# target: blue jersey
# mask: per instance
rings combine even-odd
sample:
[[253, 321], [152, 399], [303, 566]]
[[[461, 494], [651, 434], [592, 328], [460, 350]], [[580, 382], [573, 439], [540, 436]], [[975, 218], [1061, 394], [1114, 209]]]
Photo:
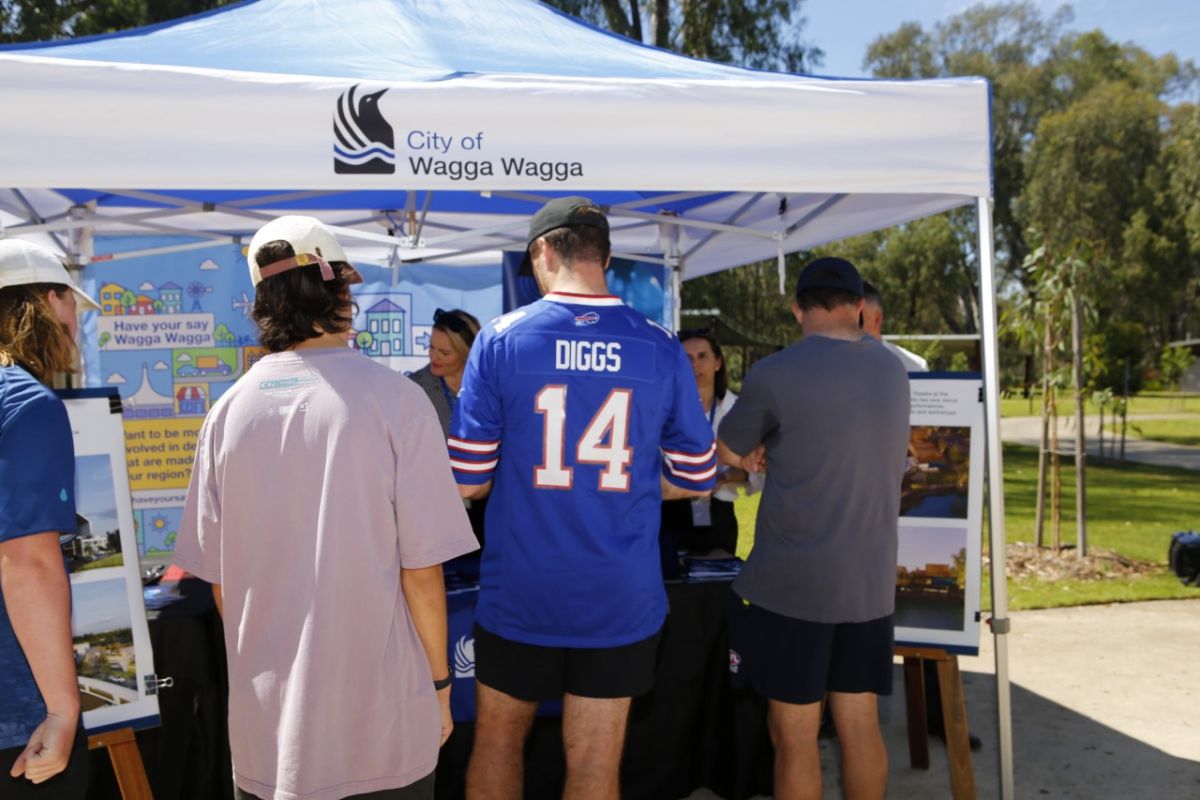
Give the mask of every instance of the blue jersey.
[[451, 461], [459, 484], [493, 483], [487, 510], [477, 621], [489, 631], [515, 641], [547, 646], [614, 647], [648, 638], [660, 628], [667, 612], [658, 541], [661, 498], [660, 476], [683, 488], [706, 490], [714, 486], [716, 466], [712, 430], [700, 404], [693, 374], [677, 337], [612, 296], [552, 294], [485, 325], [473, 345], [453, 417], [449, 442]]
[[[0, 542], [48, 532], [72, 532], [76, 530], [75, 467], [72, 433], [64, 403], [21, 367], [0, 367]], [[25, 745], [35, 728], [45, 719], [46, 709], [26, 658], [9, 620], [4, 598], [0, 594], [0, 750]]]

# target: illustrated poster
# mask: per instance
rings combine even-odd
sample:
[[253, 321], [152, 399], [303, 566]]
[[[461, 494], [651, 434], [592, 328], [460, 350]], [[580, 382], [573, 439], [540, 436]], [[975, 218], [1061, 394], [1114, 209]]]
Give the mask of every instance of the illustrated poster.
[[[122, 397], [128, 476], [136, 544], [130, 551], [139, 556], [144, 568], [169, 563], [178, 530], [200, 426], [207, 411], [265, 351], [260, 347], [252, 314], [254, 295], [242, 246], [227, 244], [195, 249], [195, 242], [175, 237], [96, 237], [96, 259], [84, 269], [83, 288], [101, 304], [101, 311], [84, 314], [82, 330], [86, 386], [116, 388]], [[499, 263], [493, 266], [405, 265], [396, 270], [365, 264], [355, 264], [366, 281], [351, 288], [357, 305], [349, 345], [399, 371], [414, 371], [428, 362], [429, 333], [436, 308], [463, 308], [484, 322], [502, 313]], [[182, 246], [190, 249], [113, 259], [105, 256]]]

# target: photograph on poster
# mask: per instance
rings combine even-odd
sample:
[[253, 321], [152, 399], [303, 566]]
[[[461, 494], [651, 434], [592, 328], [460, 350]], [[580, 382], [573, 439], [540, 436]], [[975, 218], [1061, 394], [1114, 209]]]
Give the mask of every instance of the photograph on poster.
[[966, 519], [968, 515], [971, 428], [966, 426], [912, 426], [910, 435], [906, 473], [903, 480], [901, 506], [901, 516], [947, 519]]
[[73, 573], [120, 566], [124, 564], [110, 454], [103, 454], [76, 456], [75, 480], [77, 528], [73, 536], [59, 537], [69, 571]]
[[899, 527], [899, 543], [896, 594], [895, 623], [897, 627], [958, 631], [964, 628], [965, 592], [967, 573], [967, 529], [963, 527], [916, 526], [904, 524]]
[[85, 712], [104, 707], [136, 702], [139, 698], [134, 640], [125, 578], [120, 577], [109, 580], [74, 583], [72, 588], [73, 602], [72, 622], [74, 651], [80, 693], [81, 709]]

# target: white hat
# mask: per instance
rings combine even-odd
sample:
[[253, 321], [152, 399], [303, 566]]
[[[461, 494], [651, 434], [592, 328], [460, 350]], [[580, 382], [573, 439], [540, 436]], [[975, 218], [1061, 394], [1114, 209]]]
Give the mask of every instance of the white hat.
[[63, 285], [71, 289], [86, 309], [100, 310], [99, 304], [86, 294], [73, 282], [61, 260], [49, 250], [27, 241], [7, 238], [0, 240], [0, 288], [39, 283]]
[[[256, 287], [264, 278], [264, 268], [275, 267], [266, 277], [296, 267], [316, 263], [322, 265], [322, 275], [325, 280], [332, 280], [332, 272], [326, 273], [328, 262], [349, 262], [341, 246], [330, 230], [318, 220], [309, 216], [287, 215], [271, 221], [258, 230], [250, 243], [247, 256], [252, 284]], [[269, 264], [259, 264], [256, 260], [258, 249], [273, 241], [286, 241], [292, 248], [296, 258]]]

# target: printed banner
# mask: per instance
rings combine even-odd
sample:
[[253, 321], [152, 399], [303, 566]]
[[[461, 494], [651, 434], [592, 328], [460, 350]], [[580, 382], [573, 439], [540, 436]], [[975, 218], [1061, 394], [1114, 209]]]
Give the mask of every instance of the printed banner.
[[[87, 386], [116, 388], [122, 397], [128, 485], [132, 495], [132, 530], [136, 532], [136, 551], [146, 566], [168, 563], [173, 550], [201, 423], [214, 402], [264, 354], [251, 316], [254, 295], [242, 247], [216, 244], [210, 248], [116, 260], [97, 259], [84, 270], [84, 289], [101, 304], [101, 310], [85, 315], [83, 326], [85, 378]], [[501, 314], [500, 264], [457, 268], [434, 264], [406, 265], [395, 270], [368, 265], [357, 265], [366, 282], [353, 287], [356, 309], [349, 345], [399, 371], [412, 371], [426, 365], [433, 314], [438, 309], [463, 308], [484, 321]], [[172, 237], [97, 237], [96, 253], [116, 253], [185, 244], [191, 240]]]
[[156, 678], [144, 607], [128, 480], [126, 474], [121, 420], [110, 404], [111, 393], [85, 391], [63, 394], [74, 438], [77, 530], [59, 536], [71, 583], [73, 644], [84, 724], [89, 733], [124, 727], [144, 728], [159, 724]]
[[959, 653], [977, 654], [979, 643], [984, 452], [982, 381], [977, 373], [910, 373], [911, 395], [911, 432], [901, 502], [895, 619], [897, 643], [943, 647]]

